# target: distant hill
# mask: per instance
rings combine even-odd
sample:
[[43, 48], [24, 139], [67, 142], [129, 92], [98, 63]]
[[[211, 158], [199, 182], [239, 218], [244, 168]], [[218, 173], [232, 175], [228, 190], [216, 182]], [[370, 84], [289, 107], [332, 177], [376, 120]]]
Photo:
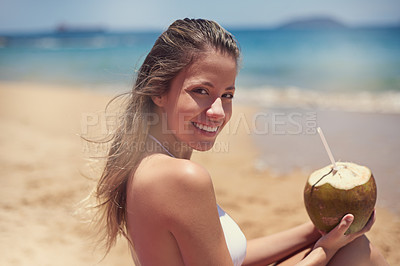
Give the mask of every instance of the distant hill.
[[347, 26], [341, 22], [337, 20], [331, 18], [325, 17], [316, 17], [314, 18], [296, 19], [283, 24], [277, 28], [284, 29], [342, 29], [347, 28]]
[[105, 29], [101, 27], [82, 27], [84, 26], [76, 27], [72, 27], [68, 25], [65, 24], [61, 24], [56, 27], [55, 32], [59, 34], [89, 34], [104, 33], [105, 31]]

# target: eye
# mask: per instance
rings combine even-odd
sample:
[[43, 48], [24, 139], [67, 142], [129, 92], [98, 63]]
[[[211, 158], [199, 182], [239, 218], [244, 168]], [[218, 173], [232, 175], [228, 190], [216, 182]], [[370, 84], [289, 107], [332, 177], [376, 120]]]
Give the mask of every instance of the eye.
[[226, 93], [221, 96], [224, 98], [231, 99], [235, 98], [234, 97], [233, 93]]
[[196, 88], [192, 90], [193, 92], [203, 95], [207, 95], [209, 94], [207, 90], [203, 88]]

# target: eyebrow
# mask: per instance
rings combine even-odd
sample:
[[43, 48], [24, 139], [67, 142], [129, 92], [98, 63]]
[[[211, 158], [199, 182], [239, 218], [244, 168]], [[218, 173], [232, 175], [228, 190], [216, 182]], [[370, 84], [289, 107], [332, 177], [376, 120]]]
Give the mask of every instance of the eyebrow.
[[[201, 85], [203, 85], [214, 88], [215, 86], [211, 83], [207, 81], [200, 82]], [[235, 91], [235, 86], [231, 86], [229, 87], [228, 87], [224, 90], [231, 90]]]

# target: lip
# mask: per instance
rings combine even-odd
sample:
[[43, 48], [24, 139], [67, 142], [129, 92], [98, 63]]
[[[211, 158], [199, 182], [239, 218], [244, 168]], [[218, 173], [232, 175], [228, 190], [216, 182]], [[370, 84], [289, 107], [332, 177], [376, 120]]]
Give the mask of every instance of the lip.
[[196, 122], [191, 121], [193, 122], [191, 122], [195, 129], [202, 133], [203, 134], [209, 136], [214, 136], [218, 132], [221, 125], [219, 124], [208, 124]]

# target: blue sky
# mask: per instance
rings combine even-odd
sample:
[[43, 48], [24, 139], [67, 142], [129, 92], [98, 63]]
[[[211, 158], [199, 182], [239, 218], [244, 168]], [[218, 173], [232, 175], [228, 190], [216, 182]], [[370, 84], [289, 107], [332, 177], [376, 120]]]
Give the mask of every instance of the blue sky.
[[23, 31], [21, 32], [49, 30], [63, 23], [67, 25], [91, 27], [98, 26], [113, 30], [164, 29], [173, 21], [178, 18], [189, 17], [197, 17], [212, 19], [227, 27], [273, 26], [294, 18], [300, 18], [319, 15], [327, 15], [341, 20], [350, 25], [355, 25], [400, 23], [400, 0], [394, 0], [263, 0], [231, 1], [225, 0], [202, 0], [198, 1], [180, 0], [143, 0], [139, 1], [127, 0], [0, 0], [0, 32]]

